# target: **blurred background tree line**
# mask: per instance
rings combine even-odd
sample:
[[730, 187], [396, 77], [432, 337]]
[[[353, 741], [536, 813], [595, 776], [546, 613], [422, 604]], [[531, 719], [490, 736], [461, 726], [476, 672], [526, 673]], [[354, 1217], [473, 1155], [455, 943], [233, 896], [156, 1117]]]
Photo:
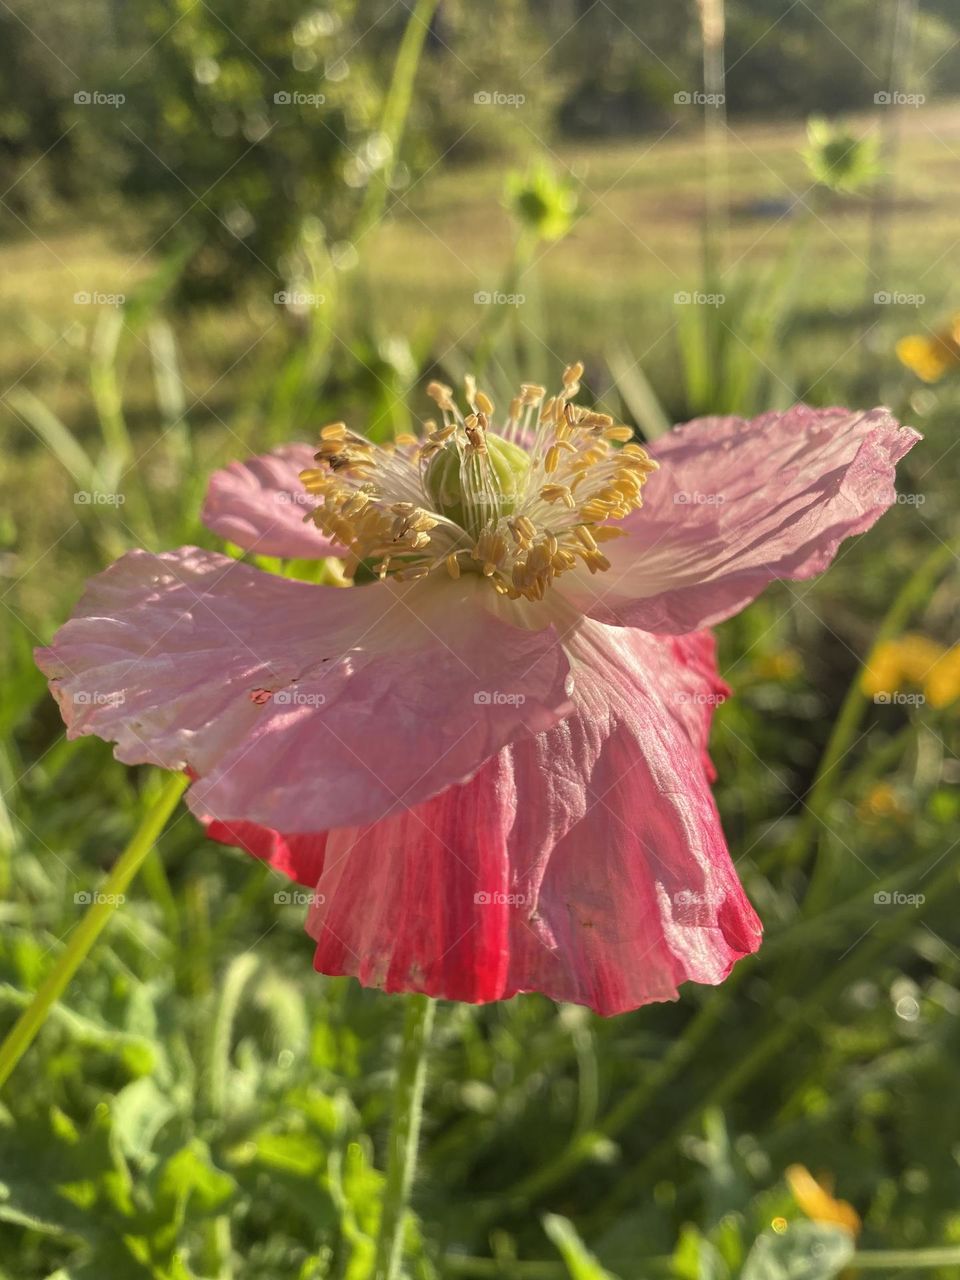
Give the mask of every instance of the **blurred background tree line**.
[[[390, 62], [409, 17], [408, 5], [377, 0], [336, 0], [316, 9], [295, 0], [258, 0], [238, 7], [223, 0], [150, 0], [131, 8], [110, 0], [12, 0], [0, 10], [0, 175], [8, 232], [22, 222], [37, 230], [84, 211], [136, 248], [190, 253], [181, 292], [213, 298], [255, 275], [292, 279], [305, 217], [320, 222], [328, 245], [349, 233], [370, 180], [390, 159], [390, 147], [378, 132]], [[632, 136], [698, 126], [693, 112], [679, 110], [674, 95], [701, 89], [702, 38], [697, 3], [628, 0], [441, 0], [430, 24], [400, 166], [391, 166], [390, 181], [399, 191], [436, 162], [529, 153], [531, 134], [547, 143]], [[828, 28], [812, 6], [781, 0], [729, 0], [726, 11], [727, 109], [731, 118], [802, 119], [810, 112], [867, 111], [887, 83], [895, 6], [878, 9], [873, 0], [831, 0]], [[910, 88], [932, 96], [960, 92], [960, 10], [949, 0], [933, 0], [913, 25], [911, 64], [926, 71]], [[475, 94], [523, 94], [524, 112], [476, 111]], [[123, 94], [122, 109], [84, 96]]]

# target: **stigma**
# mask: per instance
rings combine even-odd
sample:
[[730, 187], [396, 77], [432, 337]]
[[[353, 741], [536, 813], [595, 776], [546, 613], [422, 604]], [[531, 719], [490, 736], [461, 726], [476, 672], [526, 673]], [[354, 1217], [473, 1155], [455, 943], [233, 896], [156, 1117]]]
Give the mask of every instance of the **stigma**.
[[426, 389], [439, 408], [440, 420], [428, 420], [422, 435], [403, 434], [384, 446], [375, 444], [338, 422], [322, 428], [315, 467], [301, 473], [301, 482], [319, 502], [308, 518], [352, 553], [354, 569], [363, 563], [382, 579], [413, 580], [437, 572], [456, 579], [463, 573], [479, 573], [503, 597], [541, 601], [556, 578], [582, 564], [593, 574], [611, 568], [601, 544], [626, 532], [617, 524], [641, 506], [643, 483], [658, 466], [632, 438], [633, 431], [608, 416], [574, 404], [584, 366], [578, 363], [566, 368], [559, 393], [548, 397], [543, 387], [524, 383], [499, 424], [493, 403], [468, 375], [465, 384], [466, 413], [457, 405], [451, 388], [434, 381]]

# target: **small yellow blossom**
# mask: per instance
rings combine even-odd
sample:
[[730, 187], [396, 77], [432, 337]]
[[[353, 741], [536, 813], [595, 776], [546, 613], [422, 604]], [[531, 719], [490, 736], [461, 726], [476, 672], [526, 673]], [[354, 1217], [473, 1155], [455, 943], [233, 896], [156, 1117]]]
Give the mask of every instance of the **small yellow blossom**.
[[920, 633], [907, 633], [897, 639], [880, 644], [875, 648], [861, 677], [861, 687], [868, 696], [896, 693], [906, 685], [922, 686], [945, 653], [943, 646]]
[[764, 655], [758, 658], [753, 665], [754, 671], [759, 679], [780, 681], [794, 678], [802, 671], [802, 664], [800, 656], [796, 650], [788, 645], [769, 654]]
[[901, 820], [909, 815], [909, 810], [897, 790], [888, 782], [877, 782], [864, 796], [858, 807], [858, 816], [865, 821], [874, 821], [880, 819], [891, 821]]
[[952, 317], [948, 325], [933, 335], [909, 335], [899, 340], [896, 346], [896, 353], [901, 362], [923, 380], [929, 383], [939, 381], [948, 370], [960, 365], [960, 312]]
[[924, 690], [927, 698], [932, 706], [939, 709], [947, 706], [960, 698], [960, 644], [944, 652], [928, 672], [924, 682]]
[[805, 1166], [795, 1163], [786, 1170], [786, 1179], [791, 1192], [798, 1206], [807, 1217], [814, 1221], [836, 1224], [856, 1238], [861, 1228], [861, 1219], [855, 1208], [847, 1202], [835, 1199], [828, 1188], [812, 1176]]

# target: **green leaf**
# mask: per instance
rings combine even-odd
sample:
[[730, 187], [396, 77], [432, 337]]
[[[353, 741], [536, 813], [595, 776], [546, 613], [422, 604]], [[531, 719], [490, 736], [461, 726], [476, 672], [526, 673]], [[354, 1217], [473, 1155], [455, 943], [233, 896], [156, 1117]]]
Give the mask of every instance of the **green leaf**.
[[625, 342], [619, 341], [607, 352], [607, 363], [623, 403], [636, 422], [647, 440], [654, 440], [668, 433], [672, 425], [654, 389], [639, 362], [633, 358], [630, 349]]
[[365, 1280], [371, 1274], [376, 1251], [375, 1234], [378, 1227], [383, 1180], [383, 1176], [369, 1165], [359, 1143], [351, 1143], [344, 1153], [337, 1151], [331, 1153], [328, 1165], [329, 1190], [340, 1217], [340, 1227], [343, 1238], [349, 1249], [349, 1257], [344, 1269], [344, 1280]]
[[313, 1136], [307, 1133], [296, 1133], [278, 1134], [264, 1133], [255, 1139], [256, 1147], [255, 1160], [262, 1165], [304, 1177], [310, 1177], [318, 1173], [324, 1163], [325, 1153]]
[[616, 1280], [613, 1274], [604, 1269], [582, 1242], [572, 1222], [568, 1219], [559, 1215], [547, 1214], [542, 1219], [544, 1230], [561, 1255], [572, 1280]]
[[729, 1270], [718, 1249], [700, 1233], [695, 1226], [688, 1224], [682, 1228], [679, 1240], [672, 1259], [673, 1274], [681, 1280], [728, 1280]]
[[230, 1199], [236, 1187], [234, 1179], [213, 1164], [207, 1147], [201, 1140], [195, 1139], [166, 1161], [159, 1176], [156, 1197], [158, 1208], [169, 1207], [171, 1217], [181, 1222], [189, 1207], [192, 1216], [200, 1216], [217, 1211]]
[[167, 1121], [177, 1114], [177, 1107], [170, 1098], [159, 1089], [151, 1077], [143, 1077], [130, 1084], [117, 1095], [112, 1108], [116, 1137], [124, 1154], [131, 1158], [145, 1160], [150, 1154], [156, 1137]]
[[47, 406], [24, 386], [8, 392], [7, 401], [13, 410], [43, 442], [68, 473], [80, 491], [86, 492], [88, 502], [90, 492], [96, 488], [96, 469], [92, 461], [71, 431]]

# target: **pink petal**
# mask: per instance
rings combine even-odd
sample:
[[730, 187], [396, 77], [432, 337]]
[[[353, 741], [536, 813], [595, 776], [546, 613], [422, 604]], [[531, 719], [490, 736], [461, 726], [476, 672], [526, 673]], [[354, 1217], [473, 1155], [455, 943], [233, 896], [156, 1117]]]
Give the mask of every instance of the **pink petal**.
[[712, 709], [724, 691], [710, 660], [710, 638], [696, 635], [679, 640], [586, 622], [569, 642], [576, 681], [574, 714], [548, 733], [515, 741], [470, 781], [374, 826], [329, 832], [325, 866], [307, 927], [317, 941], [315, 965], [323, 973], [356, 975], [364, 984], [467, 1001], [487, 1001], [529, 990], [588, 1005], [604, 1015], [622, 1012], [651, 1001], [673, 999], [681, 982], [720, 983], [738, 958], [757, 949], [761, 930], [731, 865], [704, 767], [705, 740]]
[[680, 633], [715, 624], [742, 609], [776, 578], [806, 579], [826, 569], [843, 539], [868, 529], [895, 500], [895, 464], [920, 437], [914, 430], [900, 426], [882, 407], [865, 413], [797, 406], [783, 414], [769, 413], [750, 421], [734, 418], [703, 418], [676, 429], [651, 448], [661, 466], [644, 487], [644, 506], [626, 521], [630, 536], [603, 545], [612, 569], [593, 578], [571, 573], [559, 584], [576, 607], [601, 620], [666, 633]]
[[304, 518], [316, 505], [299, 480], [299, 472], [314, 465], [315, 449], [305, 444], [291, 444], [243, 462], [233, 462], [211, 476], [201, 515], [202, 523], [214, 533], [252, 553], [283, 558], [318, 558], [344, 555], [344, 548], [332, 542], [311, 522], [304, 523]]
[[570, 709], [565, 684], [569, 666], [552, 628], [534, 632], [515, 627], [487, 612], [490, 588], [477, 574], [398, 586], [390, 581], [346, 589], [317, 586], [273, 576], [215, 553], [186, 548], [161, 555], [133, 551], [91, 581], [75, 615], [36, 658], [61, 706], [70, 738], [90, 733], [115, 742], [118, 759], [197, 773], [187, 801], [198, 816], [228, 822], [243, 819], [286, 833], [308, 832], [377, 819], [463, 780], [513, 738], [550, 727]]

